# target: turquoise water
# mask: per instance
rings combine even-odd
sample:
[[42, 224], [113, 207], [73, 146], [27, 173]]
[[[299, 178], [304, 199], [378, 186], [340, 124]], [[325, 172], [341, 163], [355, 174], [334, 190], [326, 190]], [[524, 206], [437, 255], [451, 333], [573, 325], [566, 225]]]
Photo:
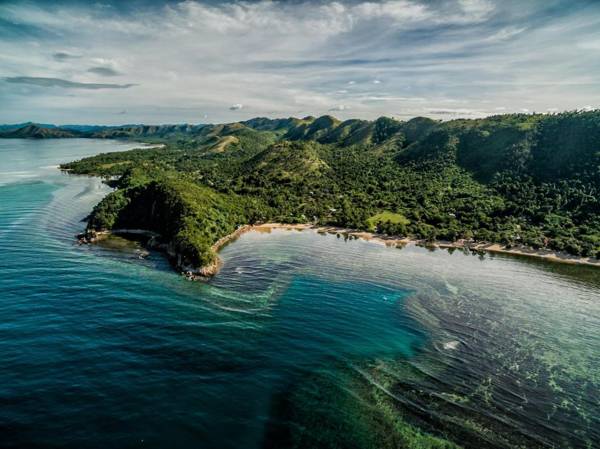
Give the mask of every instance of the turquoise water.
[[[224, 270], [208, 284], [189, 282], [173, 272], [161, 255], [119, 240], [104, 246], [78, 246], [73, 236], [84, 228], [84, 217], [109, 189], [96, 179], [60, 174], [55, 165], [99, 152], [125, 150], [134, 146], [114, 141], [75, 140], [0, 140], [0, 447], [181, 447], [226, 448], [307, 447], [405, 447], [437, 447], [444, 438], [465, 447], [600, 447], [600, 275], [596, 268], [573, 267], [506, 257], [482, 257], [410, 247], [400, 249], [308, 231], [275, 230], [270, 233], [249, 232], [223, 250]], [[428, 446], [422, 435], [436, 441]]]

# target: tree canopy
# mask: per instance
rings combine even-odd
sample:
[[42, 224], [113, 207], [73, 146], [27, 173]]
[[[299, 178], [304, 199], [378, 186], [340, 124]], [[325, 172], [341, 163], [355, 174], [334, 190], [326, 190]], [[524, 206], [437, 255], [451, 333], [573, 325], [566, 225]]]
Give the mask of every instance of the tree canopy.
[[[432, 240], [466, 239], [565, 251], [574, 255], [600, 257], [600, 111], [548, 115], [522, 114], [500, 115], [483, 119], [440, 122], [420, 117], [404, 122], [388, 118], [340, 121], [330, 116], [281, 119], [260, 118], [224, 125], [174, 126], [172, 134], [157, 126], [153, 140], [164, 142], [166, 147], [105, 154], [62, 165], [73, 172], [119, 178], [118, 189], [102, 201], [91, 214], [90, 227], [100, 229], [149, 223], [185, 251], [189, 263], [205, 263], [215, 256], [206, 248], [242, 223], [268, 221], [307, 222], [348, 227]], [[114, 137], [105, 129], [103, 137]]]

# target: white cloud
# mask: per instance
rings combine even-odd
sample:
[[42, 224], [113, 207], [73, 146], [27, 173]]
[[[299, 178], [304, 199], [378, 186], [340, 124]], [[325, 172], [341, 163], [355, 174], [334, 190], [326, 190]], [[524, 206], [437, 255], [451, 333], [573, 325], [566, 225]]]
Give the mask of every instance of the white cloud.
[[427, 108], [426, 111], [430, 114], [435, 115], [446, 116], [444, 115], [453, 116], [465, 116], [482, 115], [486, 115], [481, 112], [466, 108], [455, 109], [443, 108]]
[[345, 105], [339, 105], [329, 109], [329, 111], [344, 111], [349, 109], [349, 107]]
[[390, 102], [394, 101], [405, 102], [422, 102], [427, 100], [422, 97], [410, 97], [388, 96], [379, 96], [371, 95], [360, 98], [365, 101], [376, 102], [380, 101], [381, 102]]
[[503, 28], [487, 38], [486, 41], [492, 42], [503, 41], [508, 40], [526, 31], [527, 27], [513, 27], [509, 27]]
[[238, 110], [240, 110], [244, 108], [243, 104], [238, 103], [230, 106], [229, 109], [233, 111]]
[[494, 5], [491, 1], [485, 0], [459, 0], [459, 3], [462, 9], [463, 17], [465, 21], [479, 21], [483, 20], [489, 16], [495, 9]]
[[[596, 78], [600, 62], [591, 52], [600, 49], [599, 38], [588, 30], [600, 29], [600, 13], [589, 7], [585, 14], [568, 11], [530, 26], [524, 14], [539, 18], [539, 5], [483, 0], [451, 0], [436, 3], [425, 0], [341, 1], [301, 0], [297, 2], [226, 0], [222, 2], [176, 1], [157, 6], [155, 2], [141, 3], [134, 15], [120, 12], [120, 8], [100, 8], [59, 1], [54, 3], [32, 0], [25, 2], [0, 2], [0, 16], [14, 27], [21, 27], [14, 37], [0, 40], [3, 77], [74, 80], [82, 84], [104, 84], [103, 75], [113, 74], [116, 85], [136, 84], [135, 88], [108, 91], [52, 89], [29, 85], [24, 96], [23, 87], [0, 80], [0, 121], [28, 120], [57, 121], [57, 114], [64, 114], [66, 122], [106, 114], [106, 120], [114, 120], [114, 111], [127, 110], [127, 117], [133, 121], [199, 121], [198, 111], [206, 112], [214, 122], [231, 120], [230, 106], [240, 116], [262, 115], [279, 116], [326, 113], [333, 105], [343, 105], [339, 116], [373, 118], [402, 109], [402, 116], [428, 114], [433, 111], [457, 114], [478, 114], [483, 111], [517, 111], [523, 104], [532, 110], [577, 109], [581, 104], [600, 103], [600, 85]], [[519, 14], [520, 22], [506, 26], [506, 19]], [[494, 109], [494, 104], [506, 105], [506, 109]], [[445, 106], [463, 107], [450, 112]]]
[[356, 17], [366, 19], [370, 19], [383, 18], [392, 19], [397, 22], [419, 21], [428, 18], [431, 14], [425, 5], [403, 0], [391, 0], [382, 2], [362, 2], [351, 8], [351, 13]]
[[580, 42], [576, 45], [580, 48], [586, 50], [600, 51], [600, 39], [596, 40], [588, 40]]

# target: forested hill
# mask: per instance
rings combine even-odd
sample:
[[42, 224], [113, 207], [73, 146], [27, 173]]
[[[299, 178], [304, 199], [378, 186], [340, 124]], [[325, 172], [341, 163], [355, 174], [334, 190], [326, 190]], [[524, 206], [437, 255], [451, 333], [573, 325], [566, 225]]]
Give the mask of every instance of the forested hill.
[[[166, 147], [100, 155], [62, 166], [77, 173], [120, 177], [117, 191], [106, 198], [94, 211], [89, 226], [98, 229], [130, 224], [143, 215], [143, 223], [152, 223], [147, 212], [160, 213], [171, 206], [168, 217], [174, 224], [164, 238], [188, 248], [203, 248], [200, 256], [186, 256], [188, 265], [215, 258], [205, 249], [237, 225], [259, 221], [315, 222], [434, 240], [465, 239], [564, 251], [577, 255], [600, 257], [600, 111], [542, 115], [520, 114], [495, 116], [482, 119], [441, 122], [421, 117], [404, 122], [383, 117], [374, 121], [356, 120], [341, 121], [331, 116], [278, 119], [257, 118], [243, 122], [220, 125], [166, 125], [134, 131], [166, 143]], [[88, 133], [97, 136], [135, 137], [133, 130], [116, 129]], [[145, 191], [167, 188], [169, 199], [159, 205]], [[205, 216], [213, 217], [208, 225]]]
[[196, 134], [205, 125], [132, 125], [112, 126], [90, 125], [69, 125], [61, 126], [38, 124], [29, 122], [21, 125], [0, 125], [0, 138], [30, 138], [34, 139], [47, 138], [106, 138], [117, 139], [158, 140], [167, 138], [172, 139], [181, 136], [188, 136]]

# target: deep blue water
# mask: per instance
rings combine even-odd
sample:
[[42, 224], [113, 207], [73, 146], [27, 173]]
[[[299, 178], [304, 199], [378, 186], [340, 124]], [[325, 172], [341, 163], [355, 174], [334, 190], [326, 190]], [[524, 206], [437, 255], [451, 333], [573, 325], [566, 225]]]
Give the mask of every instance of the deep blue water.
[[[408, 248], [402, 250], [317, 233], [279, 230], [268, 233], [248, 233], [223, 250], [224, 268], [209, 284], [189, 282], [174, 272], [159, 253], [140, 258], [144, 251], [139, 245], [78, 246], [73, 236], [84, 228], [82, 220], [109, 189], [96, 179], [61, 174], [55, 165], [99, 152], [125, 150], [134, 146], [114, 141], [75, 140], [0, 140], [0, 447], [163, 447], [246, 448], [273, 447], [273, 428], [313, 433], [300, 411], [309, 402], [306, 387], [325, 380], [349, 395], [345, 408], [374, 410], [379, 406], [349, 384], [382, 392], [409, 422], [439, 436], [449, 420], [479, 419], [494, 432], [514, 435], [507, 444], [499, 436], [492, 447], [508, 447], [521, 437], [532, 447], [599, 447], [600, 281], [594, 268], [564, 267], [510, 258], [485, 258]], [[340, 400], [318, 391], [318, 405]], [[338, 421], [333, 412], [326, 412], [320, 422]], [[423, 409], [437, 412], [423, 421]]]

